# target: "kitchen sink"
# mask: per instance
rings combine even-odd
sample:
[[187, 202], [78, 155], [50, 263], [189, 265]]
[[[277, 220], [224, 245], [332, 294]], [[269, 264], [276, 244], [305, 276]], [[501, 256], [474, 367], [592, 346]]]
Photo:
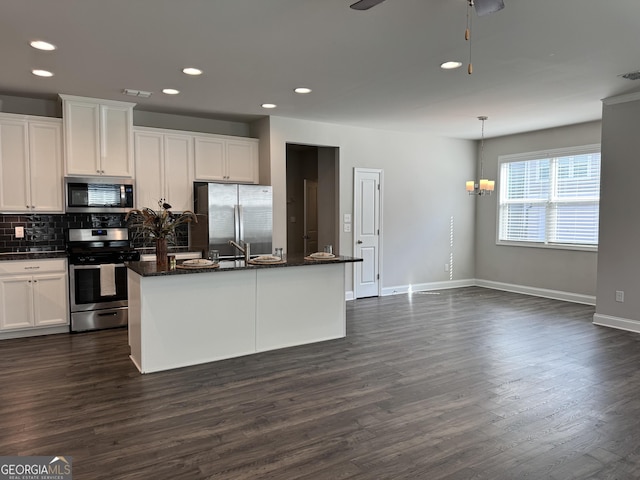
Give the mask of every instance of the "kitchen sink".
[[243, 260], [220, 260], [219, 262], [220, 268], [236, 268], [245, 267], [245, 261]]

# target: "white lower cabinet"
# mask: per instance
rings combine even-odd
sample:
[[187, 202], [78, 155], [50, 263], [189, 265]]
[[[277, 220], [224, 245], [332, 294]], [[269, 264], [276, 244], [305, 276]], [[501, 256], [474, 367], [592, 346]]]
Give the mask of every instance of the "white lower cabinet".
[[66, 259], [48, 259], [46, 260], [4, 261], [0, 262], [0, 331], [32, 330], [69, 325], [68, 291], [68, 279]]

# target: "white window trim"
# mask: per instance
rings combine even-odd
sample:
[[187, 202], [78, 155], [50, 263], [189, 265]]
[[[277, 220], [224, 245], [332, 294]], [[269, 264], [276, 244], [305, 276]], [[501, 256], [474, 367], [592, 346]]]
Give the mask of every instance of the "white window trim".
[[[572, 147], [568, 147], [515, 154], [502, 155], [498, 157], [498, 164], [497, 169], [499, 182], [502, 164], [505, 163], [540, 159], [592, 153], [597, 151], [601, 153], [601, 144], [597, 143]], [[550, 244], [546, 243], [500, 240], [499, 236], [500, 224], [500, 203], [501, 185], [498, 185], [496, 189], [497, 194], [496, 211], [495, 237], [497, 246], [503, 246], [529, 248], [536, 248], [560, 250], [567, 250], [593, 252], [597, 253], [598, 249], [598, 245], [591, 246], [585, 245], [566, 244], [554, 243]], [[546, 203], [546, 201], [541, 201], [538, 203]], [[537, 200], [531, 203], [538, 202]]]

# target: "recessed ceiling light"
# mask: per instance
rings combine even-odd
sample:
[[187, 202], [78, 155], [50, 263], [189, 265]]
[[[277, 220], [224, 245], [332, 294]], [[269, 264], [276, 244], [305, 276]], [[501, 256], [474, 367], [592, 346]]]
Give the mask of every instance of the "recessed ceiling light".
[[312, 90], [310, 88], [304, 87], [299, 87], [294, 89], [295, 92], [301, 94], [306, 94], [311, 93]]
[[271, 109], [276, 108], [277, 105], [276, 104], [268, 103], [263, 103], [261, 106], [266, 109]]
[[443, 63], [442, 63], [440, 67], [443, 69], [454, 69], [458, 68], [462, 66], [462, 63], [457, 61], [448, 61]]
[[51, 51], [56, 49], [56, 46], [52, 44], [45, 41], [39, 40], [35, 40], [29, 43], [32, 47], [40, 50]]
[[200, 69], [192, 67], [187, 67], [182, 70], [184, 74], [195, 76], [200, 75], [203, 73]]
[[170, 95], [175, 95], [180, 93], [179, 90], [170, 88], [166, 88], [161, 91], [164, 93]]
[[34, 69], [33, 71], [32, 69], [32, 74], [42, 77], [52, 77], [54, 74], [52, 72], [44, 70], [38, 69]]

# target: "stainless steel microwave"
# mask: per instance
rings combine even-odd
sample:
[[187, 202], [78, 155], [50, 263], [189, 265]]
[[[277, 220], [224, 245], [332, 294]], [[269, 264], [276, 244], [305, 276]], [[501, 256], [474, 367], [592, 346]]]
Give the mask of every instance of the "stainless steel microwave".
[[134, 181], [130, 179], [110, 177], [65, 177], [65, 211], [71, 213], [124, 213], [134, 208]]

